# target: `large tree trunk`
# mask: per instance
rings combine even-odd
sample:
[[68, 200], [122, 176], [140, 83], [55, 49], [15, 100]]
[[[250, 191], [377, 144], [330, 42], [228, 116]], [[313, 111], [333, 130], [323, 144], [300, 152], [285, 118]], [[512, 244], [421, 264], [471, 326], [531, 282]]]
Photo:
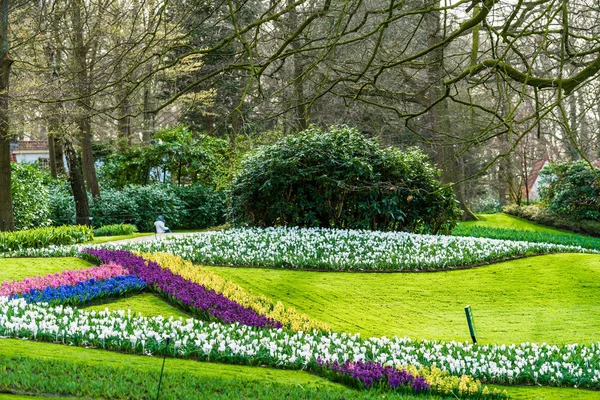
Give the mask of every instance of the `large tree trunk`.
[[87, 58], [88, 48], [85, 44], [83, 35], [84, 29], [81, 13], [83, 6], [82, 0], [73, 0], [72, 7], [73, 34], [74, 42], [73, 59], [76, 71], [76, 79], [77, 93], [79, 98], [77, 102], [80, 115], [78, 119], [78, 127], [80, 136], [83, 172], [87, 186], [93, 197], [99, 197], [100, 191], [96, 174], [92, 146], [91, 117], [90, 113], [91, 109], [91, 91], [88, 73], [88, 69]]
[[[429, 122], [430, 126], [429, 138], [434, 144], [433, 152], [435, 156], [436, 162], [441, 171], [441, 178], [444, 183], [452, 184], [457, 199], [463, 212], [462, 220], [476, 220], [477, 218], [468, 207], [462, 186], [461, 168], [452, 138], [442, 136], [450, 132], [449, 112], [447, 98], [435, 105], [429, 115], [431, 119]], [[427, 69], [429, 82], [429, 101], [431, 102], [442, 97], [445, 90], [443, 83], [445, 78], [444, 63], [444, 46], [439, 46], [430, 53], [429, 65]], [[426, 21], [428, 29], [428, 46], [433, 46], [443, 40], [443, 22], [439, 11], [434, 11], [426, 14]]]
[[69, 179], [75, 202], [76, 214], [76, 223], [79, 225], [87, 225], [89, 222], [89, 206], [87, 194], [84, 181], [80, 159], [71, 142], [68, 139], [64, 141], [64, 148], [70, 174]]
[[12, 61], [9, 56], [8, 51], [8, 0], [2, 0], [0, 3], [0, 65], [0, 229], [5, 230], [14, 230], [14, 215], [12, 203], [10, 145], [10, 139], [8, 115], [8, 99], [9, 77]]
[[[304, 71], [302, 55], [295, 54], [291, 56], [292, 68], [292, 79], [294, 96], [292, 105], [294, 113], [295, 127], [300, 131], [307, 129], [309, 124], [309, 109], [305, 103], [304, 82]], [[288, 25], [288, 34], [293, 34], [298, 27], [298, 14], [295, 8], [289, 12]], [[301, 45], [299, 37], [291, 41], [290, 46], [295, 53], [299, 50]], [[288, 7], [294, 4], [295, 0], [287, 0], [287, 5]]]
[[147, 82], [144, 86], [143, 97], [143, 120], [142, 139], [145, 144], [149, 144], [151, 140], [151, 136], [154, 132], [155, 124], [155, 114], [151, 111], [153, 111], [153, 106], [151, 90], [151, 83]]

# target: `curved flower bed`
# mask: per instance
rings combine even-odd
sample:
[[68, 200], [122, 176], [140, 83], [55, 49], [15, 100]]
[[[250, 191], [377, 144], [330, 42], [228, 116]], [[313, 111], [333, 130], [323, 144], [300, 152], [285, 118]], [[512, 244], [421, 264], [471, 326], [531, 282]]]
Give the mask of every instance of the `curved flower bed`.
[[87, 249], [82, 252], [105, 263], [112, 262], [123, 266], [142, 280], [150, 287], [165, 296], [170, 300], [188, 309], [194, 313], [198, 313], [204, 319], [212, 320], [216, 319], [225, 323], [232, 323], [236, 322], [245, 325], [261, 327], [270, 327], [281, 328], [281, 323], [260, 315], [250, 308], [244, 307], [235, 302], [200, 285], [184, 278], [162, 267], [155, 262], [146, 260], [127, 251], [99, 249]]
[[132, 275], [125, 275], [102, 280], [91, 279], [71, 285], [66, 285], [55, 287], [47, 287], [41, 290], [34, 289], [22, 294], [14, 294], [12, 298], [22, 298], [28, 302], [44, 302], [53, 305], [63, 304], [66, 305], [79, 305], [104, 298], [121, 296], [143, 290], [146, 286], [144, 281]]
[[[125, 249], [140, 252], [167, 252], [198, 264], [271, 267], [278, 268], [331, 270], [336, 271], [392, 271], [449, 269], [519, 257], [558, 252], [596, 253], [600, 251], [573, 246], [480, 238], [436, 235], [424, 235], [396, 232], [327, 229], [317, 228], [304, 229], [279, 227], [275, 228], [239, 228], [222, 231], [171, 238], [164, 240], [114, 245], [87, 246], [93, 248]], [[5, 257], [28, 256], [76, 256], [82, 247], [74, 246], [52, 246], [44, 249], [26, 249], [0, 254]]]
[[276, 228], [241, 228], [218, 232], [177, 237], [166, 240], [126, 244], [119, 247], [142, 252], [167, 252], [198, 264], [299, 269], [375, 271], [423, 270], [442, 269], [478, 264], [510, 258], [557, 252], [599, 252], [575, 246], [567, 246], [545, 243], [535, 243], [467, 237], [423, 235], [395, 232], [323, 229], [315, 228], [305, 229], [280, 227]]
[[[0, 298], [0, 336], [30, 338], [74, 345], [92, 345], [99, 348], [146, 354], [162, 354], [204, 360], [294, 368], [318, 368], [318, 363], [373, 362], [383, 366], [404, 367], [411, 365], [417, 368], [434, 365], [457, 376], [469, 375], [490, 383], [535, 384], [600, 388], [600, 344], [559, 346], [529, 344], [506, 346], [476, 346], [463, 343], [443, 343], [394, 338], [378, 338], [362, 339], [357, 335], [293, 332], [276, 329], [264, 329], [236, 324], [210, 323], [193, 319], [174, 319], [134, 317], [123, 312], [88, 312], [66, 307], [46, 307], [19, 299]], [[168, 336], [172, 343], [166, 348], [165, 343]]]
[[298, 313], [294, 308], [286, 307], [280, 302], [276, 302], [272, 299], [263, 295], [256, 295], [246, 290], [233, 282], [227, 280], [207, 269], [199, 266], [194, 266], [191, 262], [167, 253], [139, 253], [144, 259], [156, 262], [161, 266], [186, 279], [196, 283], [225, 297], [245, 307], [251, 308], [259, 314], [273, 320], [278, 321], [285, 327], [294, 331], [311, 331], [315, 329], [328, 332], [329, 328], [325, 323], [311, 319], [308, 315]]
[[79, 270], [71, 270], [54, 273], [43, 276], [29, 277], [21, 280], [5, 281], [0, 284], [0, 296], [8, 296], [27, 293], [35, 289], [42, 290], [48, 287], [52, 288], [56, 288], [60, 286], [71, 285], [92, 279], [101, 280], [129, 274], [129, 272], [122, 266], [112, 263]]

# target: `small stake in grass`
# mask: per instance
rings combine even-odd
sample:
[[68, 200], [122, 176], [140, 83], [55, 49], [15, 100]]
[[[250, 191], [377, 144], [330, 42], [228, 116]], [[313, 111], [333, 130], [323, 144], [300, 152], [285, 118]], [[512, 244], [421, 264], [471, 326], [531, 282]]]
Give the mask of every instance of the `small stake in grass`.
[[166, 355], [168, 348], [169, 343], [170, 341], [170, 337], [167, 337], [166, 342], [164, 356], [159, 381], [156, 399], [157, 400], [159, 399], [160, 391], [162, 380], [165, 363], [166, 359]]
[[477, 344], [477, 340], [475, 327], [474, 322], [474, 318], [470, 305], [469, 305], [465, 307], [465, 311], [469, 329], [472, 340], [474, 344]]

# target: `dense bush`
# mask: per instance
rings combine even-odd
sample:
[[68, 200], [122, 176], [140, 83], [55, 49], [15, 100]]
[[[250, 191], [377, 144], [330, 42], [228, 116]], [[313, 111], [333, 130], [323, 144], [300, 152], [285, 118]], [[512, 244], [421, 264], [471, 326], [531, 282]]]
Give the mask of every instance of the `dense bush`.
[[426, 161], [426, 156], [416, 148], [403, 152], [393, 149], [382, 150], [372, 141], [366, 139], [355, 129], [344, 127], [333, 127], [327, 132], [312, 128], [292, 137], [285, 138], [273, 145], [260, 148], [243, 160], [239, 172], [232, 183], [229, 216], [235, 225], [271, 226], [279, 225], [338, 228], [358, 228], [384, 230], [402, 230], [427, 233], [448, 232], [455, 224], [460, 214], [452, 189], [441, 184], [438, 179], [439, 171]]
[[[97, 228], [105, 226], [126, 223], [135, 225], [140, 231], [153, 231], [155, 218], [159, 215], [164, 215], [170, 228], [181, 229], [198, 229], [218, 225], [224, 223], [225, 197], [223, 192], [203, 185], [181, 186], [156, 184], [158, 185], [130, 185], [120, 189], [104, 188], [99, 199], [89, 198], [90, 204], [90, 214], [93, 219], [93, 226]], [[75, 207], [68, 185], [56, 184], [50, 187], [50, 202], [51, 208], [50, 215], [55, 224], [73, 224], [75, 217]]]
[[179, 199], [181, 199], [185, 205], [180, 223], [175, 227], [179, 229], [194, 229], [205, 228], [220, 225], [225, 222], [225, 211], [226, 197], [224, 191], [215, 190], [209, 187], [198, 184], [190, 186], [171, 186], [171, 189]]
[[173, 183], [189, 185], [202, 184], [215, 187], [223, 186], [227, 173], [227, 153], [228, 146], [226, 141], [203, 134], [193, 132], [182, 126], [166, 128], [152, 136], [152, 145], [143, 147], [133, 147], [124, 151], [116, 152], [105, 158], [103, 166], [98, 170], [99, 178], [103, 185], [118, 188], [133, 184], [138, 185], [145, 185], [153, 183]]
[[544, 225], [575, 232], [600, 237], [600, 221], [586, 220], [574, 220], [564, 216], [557, 215], [549, 211], [545, 207], [538, 205], [521, 206], [515, 205], [509, 205], [502, 208], [502, 212], [512, 215]]
[[49, 212], [49, 216], [54, 226], [71, 225], [75, 224], [75, 215], [76, 213], [74, 200], [70, 186], [67, 181], [55, 181], [50, 184], [48, 190]]
[[108, 225], [97, 228], [94, 229], [94, 235], [98, 237], [101, 236], [132, 235], [131, 234], [138, 231], [136, 226], [131, 224], [114, 224], [112, 225]]
[[540, 192], [540, 198], [547, 206], [549, 211], [560, 216], [565, 216], [572, 220], [587, 220], [600, 221], [600, 169], [595, 167], [595, 171], [586, 163], [582, 161], [576, 162], [567, 162], [550, 164], [544, 168], [540, 174], [540, 178], [547, 185], [541, 185]]
[[129, 185], [120, 190], [112, 189], [104, 189], [99, 199], [90, 199], [90, 214], [93, 218], [93, 226], [104, 226], [126, 222], [136, 225], [139, 231], [154, 231], [154, 221], [158, 215], [164, 215], [167, 219], [168, 227], [178, 226], [182, 220], [185, 203], [175, 195], [168, 185], [155, 185], [137, 186]]
[[33, 229], [23, 231], [5, 232], [0, 232], [0, 252], [2, 252], [19, 249], [47, 247], [51, 245], [67, 245], [91, 241], [94, 237], [92, 228], [84, 226], [65, 226], [61, 227], [49, 227]]
[[50, 209], [48, 195], [48, 190], [44, 183], [46, 174], [35, 165], [31, 165], [15, 163], [11, 163], [12, 184], [11, 186], [15, 225], [16, 229], [20, 230], [48, 226], [51, 224]]

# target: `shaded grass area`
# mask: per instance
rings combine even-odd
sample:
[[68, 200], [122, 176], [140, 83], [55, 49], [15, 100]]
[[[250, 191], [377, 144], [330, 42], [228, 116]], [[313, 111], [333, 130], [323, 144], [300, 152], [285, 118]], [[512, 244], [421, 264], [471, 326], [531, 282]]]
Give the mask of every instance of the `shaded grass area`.
[[506, 214], [499, 213], [497, 214], [479, 214], [477, 215], [480, 219], [476, 221], [469, 221], [459, 222], [459, 226], [469, 227], [474, 226], [493, 228], [515, 229], [522, 230], [528, 230], [540, 232], [552, 233], [579, 236], [586, 236], [582, 235], [578, 235], [572, 232], [549, 227], [532, 222], [513, 216]]
[[270, 296], [315, 318], [328, 323], [334, 331], [359, 332], [364, 336], [406, 336], [417, 339], [466, 341], [470, 339], [464, 312], [465, 305], [471, 305], [475, 315], [479, 341], [485, 344], [507, 344], [525, 342], [572, 343], [592, 343], [598, 340], [600, 330], [597, 323], [600, 319], [600, 256], [581, 254], [553, 254], [522, 259], [466, 270], [425, 273], [359, 273], [315, 272], [246, 268], [207, 267], [226, 278], [230, 279], [247, 289]]
[[189, 314], [169, 304], [154, 294], [150, 293], [143, 293], [112, 300], [91, 306], [81, 308], [88, 311], [93, 310], [101, 311], [107, 308], [111, 311], [118, 310], [129, 310], [143, 314], [145, 316], [156, 316], [161, 315], [167, 318], [171, 316], [177, 318], [181, 317], [185, 319], [191, 317]]
[[66, 270], [82, 269], [92, 267], [92, 265], [86, 261], [77, 258], [69, 257], [61, 257], [59, 258], [0, 258], [0, 280], [18, 280], [33, 276], [40, 276]]
[[[6, 372], [0, 376], [0, 387], [28, 393], [45, 393], [81, 397], [121, 398], [136, 399], [154, 398], [162, 362], [161, 358], [128, 355], [91, 349], [84, 349], [57, 345], [7, 339], [1, 339], [0, 344], [0, 368], [4, 368]], [[229, 399], [247, 398], [258, 399], [293, 398], [314, 399], [370, 399], [381, 398], [381, 394], [375, 391], [357, 391], [304, 372], [196, 362], [187, 360], [167, 359], [160, 399], [210, 398]], [[395, 399], [440, 398], [436, 396], [410, 396], [386, 393], [384, 398]]]

